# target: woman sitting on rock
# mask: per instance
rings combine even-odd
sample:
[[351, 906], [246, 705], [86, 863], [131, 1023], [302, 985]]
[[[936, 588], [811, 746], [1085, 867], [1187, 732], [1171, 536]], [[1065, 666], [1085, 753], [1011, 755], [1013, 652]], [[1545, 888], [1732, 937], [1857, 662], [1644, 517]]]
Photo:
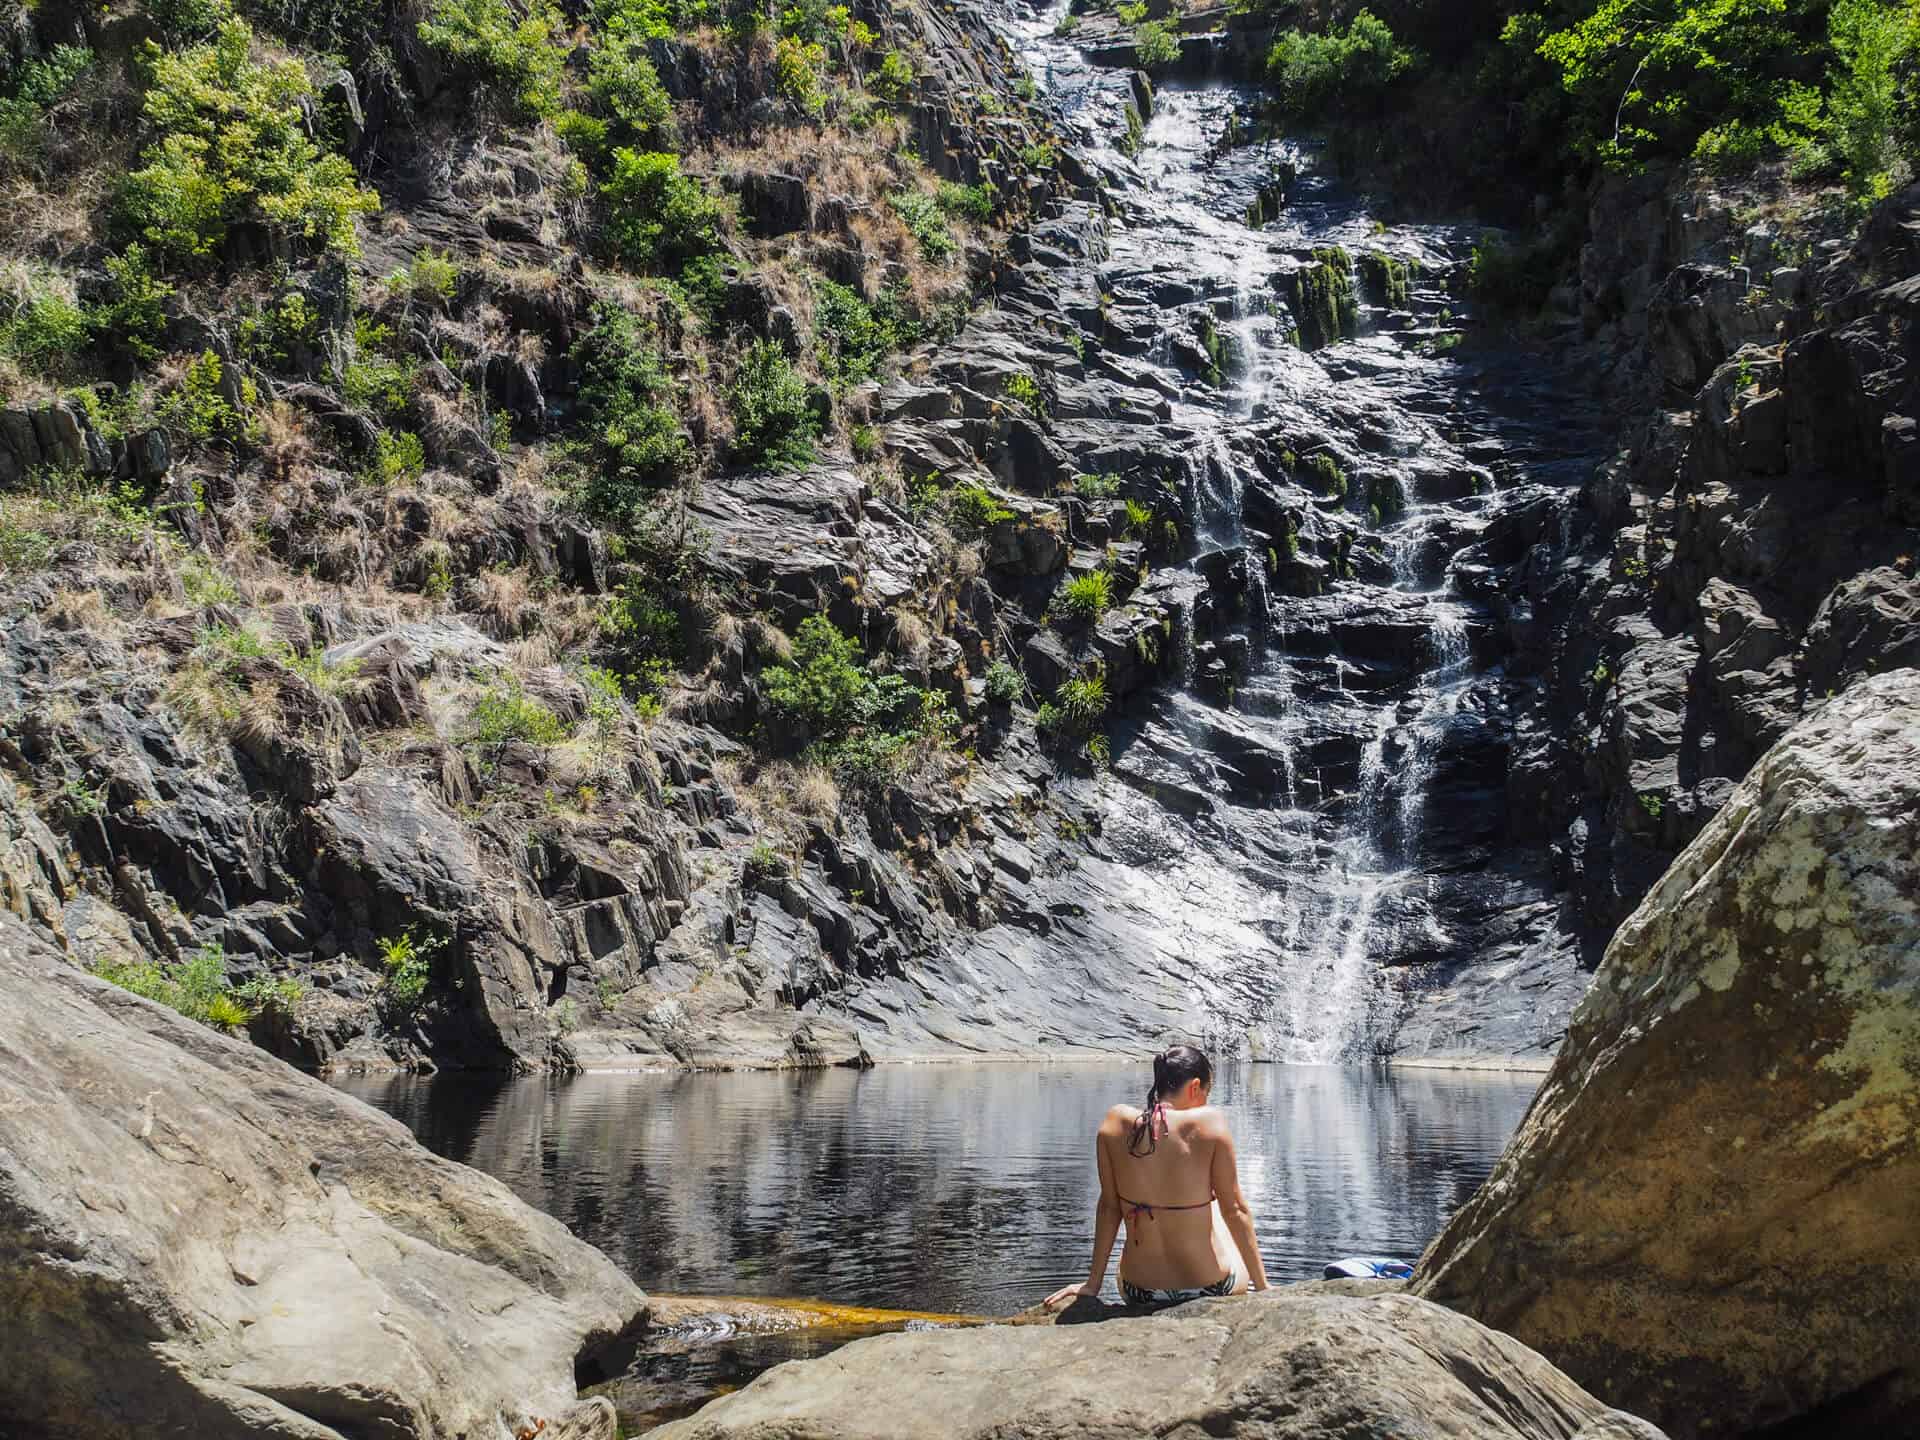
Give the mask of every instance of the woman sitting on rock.
[[1100, 1187], [1092, 1262], [1086, 1283], [1057, 1290], [1045, 1303], [1049, 1309], [1101, 1291], [1114, 1241], [1124, 1218], [1128, 1237], [1119, 1265], [1120, 1292], [1129, 1304], [1159, 1306], [1268, 1288], [1250, 1210], [1238, 1182], [1235, 1149], [1223, 1114], [1207, 1105], [1213, 1077], [1210, 1059], [1194, 1047], [1179, 1044], [1154, 1057], [1152, 1084], [1143, 1110], [1120, 1104], [1109, 1110], [1095, 1137]]

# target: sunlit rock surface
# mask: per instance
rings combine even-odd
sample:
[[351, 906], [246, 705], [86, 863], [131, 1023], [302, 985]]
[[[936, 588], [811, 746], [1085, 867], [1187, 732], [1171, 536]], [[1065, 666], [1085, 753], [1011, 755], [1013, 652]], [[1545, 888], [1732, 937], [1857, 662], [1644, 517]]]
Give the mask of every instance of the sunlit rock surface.
[[1920, 1044], [1920, 671], [1907, 669], [1865, 681], [1797, 724], [1770, 750], [1619, 931], [1541, 1094], [1498, 1168], [1423, 1257], [1415, 1288], [1531, 1343], [1597, 1392], [1688, 1435], [1735, 1434], [1794, 1419], [1816, 1428], [1795, 1433], [1911, 1434], [1920, 1386]]

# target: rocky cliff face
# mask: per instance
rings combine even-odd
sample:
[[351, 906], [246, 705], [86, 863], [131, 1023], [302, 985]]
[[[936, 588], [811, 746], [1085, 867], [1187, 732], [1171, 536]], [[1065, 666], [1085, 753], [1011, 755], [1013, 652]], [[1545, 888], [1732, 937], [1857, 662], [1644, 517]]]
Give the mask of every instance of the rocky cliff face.
[[1717, 813], [1736, 783], [1802, 712], [1869, 675], [1920, 662], [1920, 519], [1912, 445], [1920, 382], [1915, 276], [1920, 269], [1920, 189], [1885, 202], [1858, 233], [1794, 200], [1783, 179], [1728, 185], [1671, 177], [1605, 185], [1594, 199], [1578, 290], [1585, 325], [1595, 335], [1581, 368], [1631, 415], [1619, 454], [1596, 470], [1569, 511], [1560, 543], [1536, 550], [1527, 584], [1508, 599], [1516, 627], [1553, 617], [1539, 701], [1525, 720], [1512, 780], [1518, 818], [1550, 842], [1580, 936], [1596, 952], [1678, 851]]
[[[253, 1038], [303, 1065], [821, 1064], [888, 1055], [1136, 1050], [1143, 1035], [1197, 1034], [1228, 1054], [1545, 1060], [1611, 929], [1805, 704], [1916, 654], [1912, 194], [1893, 198], [1860, 235], [1795, 210], [1763, 176], [1751, 194], [1666, 179], [1601, 189], [1560, 334], [1509, 345], [1473, 323], [1464, 228], [1381, 226], [1313, 162], [1245, 144], [1244, 95], [1220, 80], [1159, 92], [1111, 36], [1069, 42], [1038, 12], [899, 5], [862, 11], [876, 38], [833, 109], [816, 114], [784, 92], [766, 46], [654, 39], [647, 52], [701, 177], [733, 200], [722, 268], [700, 305], [590, 254], [562, 152], [538, 125], [464, 134], [457, 82], [412, 40], [401, 47], [415, 124], [379, 94], [327, 93], [357, 116], [348, 143], [389, 206], [355, 264], [302, 264], [273, 305], [313, 323], [263, 344], [265, 319], [201, 288], [166, 310], [165, 347], [218, 359], [217, 399], [252, 416], [250, 438], [223, 449], [117, 415], [110, 390], [17, 397], [0, 418], [0, 488], [11, 500], [0, 731], [9, 904], [82, 963], [121, 970], [215, 955], [230, 985], [301, 982], [299, 1002], [254, 1007]], [[595, 303], [611, 297], [642, 326], [685, 395], [696, 472], [644, 526], [610, 522], [553, 478], [589, 440]], [[821, 614], [862, 644], [875, 676], [922, 691], [947, 718], [877, 768], [824, 770], [767, 689], [803, 621]], [[767, 343], [804, 371], [803, 404], [832, 421], [814, 462], [779, 472], [733, 462], [716, 392], [743, 347]], [[937, 334], [883, 369], [848, 367], [847, 294], [873, 318], [909, 301]], [[54, 6], [11, 37], [10, 64], [114, 35]], [[908, 192], [955, 208], [941, 265], [900, 219]], [[673, 679], [606, 691], [649, 625]], [[1167, 79], [1229, 60], [1196, 11]], [[386, 475], [401, 412], [421, 453]], [[49, 474], [86, 495], [49, 520]], [[409, 271], [459, 262], [443, 295]], [[1623, 413], [1630, 445], [1597, 466]], [[651, 565], [666, 528], [678, 568]]]
[[1543, 1089], [1499, 1167], [1421, 1259], [1414, 1288], [1523, 1339], [1611, 1400], [1685, 1435], [1739, 1435], [1792, 1424], [1796, 1433], [1911, 1433], [1920, 1371], [1910, 1238], [1920, 1221], [1920, 944], [1920, 669], [1867, 678], [1830, 702], [1818, 702], [1764, 755], [1618, 931]]

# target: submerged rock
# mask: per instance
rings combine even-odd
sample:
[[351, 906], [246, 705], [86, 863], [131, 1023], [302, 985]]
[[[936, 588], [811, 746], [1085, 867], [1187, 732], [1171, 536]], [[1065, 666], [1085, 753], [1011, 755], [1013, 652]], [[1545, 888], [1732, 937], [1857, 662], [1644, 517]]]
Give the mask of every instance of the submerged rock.
[[251, 1047], [76, 970], [10, 914], [0, 916], [0, 1272], [0, 1416], [26, 1433], [97, 1440], [164, 1434], [328, 1440], [364, 1436], [498, 1436], [545, 1421], [548, 1435], [611, 1436], [612, 1411], [602, 1402], [577, 1403], [575, 1383], [602, 1377], [645, 1314], [645, 1297], [610, 1261], [486, 1176], [428, 1153], [396, 1122]]
[[1415, 1288], [1533, 1344], [1585, 1385], [1688, 1436], [1736, 1434], [1793, 1420], [1812, 1427], [1794, 1433], [1910, 1433], [1920, 1398], [1920, 1289], [1912, 1247], [1920, 1219], [1920, 671], [1906, 669], [1865, 681], [1794, 727], [1758, 764], [1620, 929], [1529, 1116], [1493, 1175], [1423, 1257]]
[[661, 1440], [857, 1440], [1084, 1437], [1182, 1434], [1255, 1435], [1281, 1440], [1389, 1434], [1491, 1440], [1657, 1440], [1659, 1431], [1605, 1407], [1523, 1345], [1454, 1313], [1406, 1295], [1316, 1286], [1292, 1286], [1260, 1297], [1199, 1302], [1156, 1316], [1084, 1326], [997, 1327], [884, 1335], [845, 1346], [826, 1361], [784, 1364], [687, 1419], [653, 1432]]

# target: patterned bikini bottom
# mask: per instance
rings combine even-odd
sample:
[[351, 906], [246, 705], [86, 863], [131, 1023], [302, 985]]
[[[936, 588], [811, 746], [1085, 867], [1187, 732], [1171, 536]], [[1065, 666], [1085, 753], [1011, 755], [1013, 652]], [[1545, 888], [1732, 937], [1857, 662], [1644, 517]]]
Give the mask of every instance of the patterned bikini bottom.
[[1230, 1271], [1215, 1283], [1202, 1287], [1179, 1289], [1149, 1289], [1121, 1280], [1120, 1287], [1123, 1298], [1129, 1305], [1165, 1307], [1203, 1298], [1228, 1296], [1234, 1291], [1236, 1276]]

